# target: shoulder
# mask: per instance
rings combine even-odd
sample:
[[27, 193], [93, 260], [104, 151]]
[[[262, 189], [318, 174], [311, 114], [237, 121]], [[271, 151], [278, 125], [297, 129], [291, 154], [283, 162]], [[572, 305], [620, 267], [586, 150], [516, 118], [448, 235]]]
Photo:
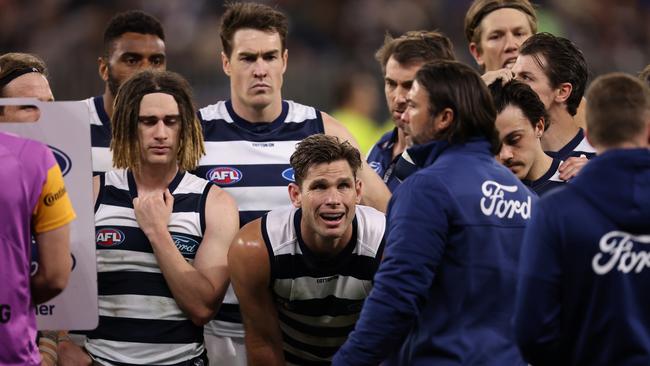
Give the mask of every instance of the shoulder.
[[289, 122], [302, 122], [310, 120], [316, 120], [321, 119], [323, 112], [321, 112], [314, 107], [305, 105], [289, 100], [282, 101], [288, 105], [286, 121]]
[[201, 121], [205, 122], [217, 120], [224, 120], [227, 122], [233, 122], [233, 118], [230, 115], [227, 109], [225, 101], [218, 101], [217, 103], [209, 105], [199, 109], [198, 114]]
[[262, 233], [262, 217], [248, 223], [241, 228], [235, 236], [228, 253], [228, 261], [230, 266], [236, 265], [245, 266], [249, 266], [260, 261], [268, 262], [268, 254]]

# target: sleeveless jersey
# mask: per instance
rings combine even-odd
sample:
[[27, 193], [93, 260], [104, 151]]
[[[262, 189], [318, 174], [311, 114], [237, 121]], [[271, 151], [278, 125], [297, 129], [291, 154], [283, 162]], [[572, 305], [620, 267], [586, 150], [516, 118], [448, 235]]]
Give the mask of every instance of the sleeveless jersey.
[[563, 185], [567, 182], [562, 180], [559, 177], [559, 166], [564, 162], [554, 158], [552, 163], [549, 169], [543, 176], [538, 179], [534, 181], [528, 180], [522, 180], [522, 182], [539, 196], [541, 197], [555, 188]]
[[[240, 226], [260, 217], [270, 210], [290, 205], [287, 186], [293, 179], [293, 170], [288, 162], [295, 149], [296, 144], [308, 136], [324, 132], [321, 112], [314, 108], [290, 101], [282, 101], [282, 113], [277, 119], [269, 123], [251, 123], [238, 116], [234, 111], [230, 101], [221, 101], [213, 105], [200, 109], [199, 114], [203, 128], [206, 153], [201, 159], [198, 168], [193, 173], [218, 185], [235, 199], [239, 208]], [[237, 299], [230, 285], [215, 320], [206, 325], [206, 332], [227, 337], [243, 337], [244, 333]]]
[[355, 326], [364, 301], [372, 287], [372, 280], [380, 262], [383, 249], [386, 218], [384, 214], [370, 207], [356, 205], [352, 239], [344, 249], [333, 258], [325, 259], [312, 253], [302, 240], [300, 228], [302, 210], [294, 208], [287, 208], [271, 211], [262, 218], [262, 232], [270, 258], [271, 268], [271, 288], [275, 300], [283, 339], [286, 364], [305, 365], [329, 365], [333, 356]]
[[[115, 170], [100, 174], [101, 185], [95, 208], [99, 312], [100, 317], [98, 327], [87, 334], [86, 348], [95, 358], [120, 365], [135, 364], [156, 364], [175, 365], [199, 356], [204, 352], [202, 327], [196, 326], [178, 306], [162, 274], [150, 243], [136, 221], [132, 201], [137, 195], [137, 188], [132, 173], [126, 170]], [[179, 172], [168, 187], [174, 198], [174, 204], [168, 228], [178, 249], [188, 262], [192, 262], [199, 248], [205, 228], [205, 203], [211, 184], [189, 173]]]
[[563, 161], [570, 157], [579, 157], [583, 155], [588, 159], [592, 159], [596, 154], [596, 150], [589, 143], [584, 135], [584, 131], [581, 127], [578, 132], [574, 138], [557, 152], [544, 152], [554, 158], [559, 159]]
[[112, 136], [111, 122], [105, 110], [102, 95], [84, 100], [89, 109], [91, 116], [91, 140], [92, 162], [93, 175], [98, 175], [99, 173], [108, 171], [112, 169], [112, 154], [110, 150], [110, 144]]

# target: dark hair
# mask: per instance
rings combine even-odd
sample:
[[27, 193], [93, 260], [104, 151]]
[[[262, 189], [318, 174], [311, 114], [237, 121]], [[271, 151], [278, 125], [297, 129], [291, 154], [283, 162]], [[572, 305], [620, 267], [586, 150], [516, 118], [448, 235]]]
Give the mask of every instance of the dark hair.
[[609, 147], [615, 146], [632, 140], [645, 130], [648, 117], [650, 116], [650, 89], [638, 79], [623, 73], [611, 73], [600, 76], [593, 81], [587, 93], [586, 123], [588, 136], [593, 144]]
[[341, 141], [338, 137], [324, 134], [315, 134], [304, 139], [296, 145], [296, 149], [290, 158], [290, 163], [294, 171], [294, 177], [296, 184], [301, 185], [311, 167], [318, 164], [329, 163], [341, 160], [346, 160], [350, 166], [355, 177], [362, 164], [360, 152], [347, 141]]
[[[0, 56], [0, 80], [6, 78], [11, 79], [17, 77], [16, 72], [22, 72], [19, 70], [25, 70], [30, 69], [47, 77], [47, 69], [44, 61], [35, 55], [26, 53], [7, 53]], [[4, 88], [10, 81], [8, 81], [0, 86], [0, 97], [5, 96], [3, 92]], [[22, 71], [23, 75], [26, 71]], [[9, 75], [13, 73], [13, 77]]]
[[[574, 43], [567, 39], [562, 37], [557, 37], [549, 33], [544, 32], [533, 35], [524, 42], [519, 51], [520, 55], [528, 55], [532, 56], [548, 78], [552, 88], [557, 88], [563, 83], [569, 83], [573, 86], [570, 96], [566, 99], [567, 110], [570, 115], [574, 116], [584, 94], [588, 77], [588, 67], [583, 54]], [[542, 56], [543, 60], [539, 57]]]
[[639, 74], [638, 76], [641, 81], [645, 83], [649, 88], [650, 86], [650, 64], [648, 64]]
[[415, 62], [430, 62], [438, 59], [455, 60], [452, 43], [448, 37], [441, 33], [436, 31], [410, 31], [397, 38], [393, 38], [390, 34], [385, 35], [384, 43], [374, 56], [384, 71], [387, 63], [391, 56], [400, 64], [407, 64]]
[[533, 34], [537, 32], [537, 18], [534, 6], [527, 0], [476, 0], [472, 2], [465, 16], [464, 23], [464, 29], [466, 38], [469, 43], [475, 42], [480, 51], [480, 41], [482, 29], [479, 26], [482, 20], [489, 14], [497, 10], [505, 8], [510, 8], [518, 10], [522, 12], [526, 15]]
[[142, 11], [136, 10], [130, 10], [115, 15], [109, 22], [104, 32], [104, 56], [108, 57], [111, 51], [113, 41], [119, 38], [125, 33], [130, 32], [142, 34], [148, 34], [155, 35], [163, 41], [165, 40], [165, 35], [161, 24], [158, 19]]
[[544, 130], [548, 129], [549, 123], [548, 115], [543, 103], [537, 94], [533, 91], [531, 87], [519, 81], [513, 80], [503, 85], [501, 79], [498, 79], [488, 87], [491, 93], [497, 115], [510, 105], [519, 108], [534, 128], [541, 119], [544, 124]]
[[205, 152], [201, 126], [196, 114], [192, 101], [191, 89], [188, 82], [180, 75], [169, 71], [159, 71], [145, 70], [134, 75], [122, 84], [116, 97], [114, 105], [114, 114], [112, 120], [112, 132], [111, 149], [113, 153], [113, 165], [117, 168], [127, 168], [133, 170], [140, 168], [141, 160], [138, 136], [138, 130], [140, 103], [145, 95], [155, 93], [163, 93], [173, 96], [178, 105], [181, 122], [178, 157], [179, 169], [187, 171], [192, 170], [196, 167], [200, 158]]
[[490, 143], [492, 151], [496, 154], [499, 147], [498, 133], [495, 127], [496, 112], [489, 91], [478, 73], [470, 67], [458, 61], [438, 60], [424, 65], [416, 74], [415, 79], [427, 92], [429, 96], [429, 106], [431, 115], [435, 116], [445, 108], [450, 108], [454, 114], [454, 119], [449, 127], [437, 133], [436, 140], [446, 140], [452, 143], [458, 144], [466, 142], [469, 138], [477, 136], [485, 137]]
[[243, 3], [232, 3], [226, 4], [226, 10], [222, 18], [220, 28], [220, 36], [224, 53], [230, 58], [233, 48], [232, 42], [234, 35], [238, 30], [246, 28], [268, 32], [277, 32], [280, 36], [282, 52], [286, 49], [286, 40], [288, 32], [288, 22], [287, 18], [283, 13], [263, 4], [245, 2]]

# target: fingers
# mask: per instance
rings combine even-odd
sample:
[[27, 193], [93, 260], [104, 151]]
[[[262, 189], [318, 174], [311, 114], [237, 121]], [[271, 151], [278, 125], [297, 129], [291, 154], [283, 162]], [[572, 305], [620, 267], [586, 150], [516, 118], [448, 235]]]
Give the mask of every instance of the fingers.
[[170, 193], [169, 189], [167, 189], [163, 192], [163, 196], [164, 202], [167, 208], [170, 209], [173, 207], [174, 201], [173, 195]]
[[569, 180], [577, 175], [583, 167], [587, 164], [588, 160], [583, 154], [579, 157], [571, 157], [561, 164], [558, 170], [560, 174], [559, 178], [563, 180]]

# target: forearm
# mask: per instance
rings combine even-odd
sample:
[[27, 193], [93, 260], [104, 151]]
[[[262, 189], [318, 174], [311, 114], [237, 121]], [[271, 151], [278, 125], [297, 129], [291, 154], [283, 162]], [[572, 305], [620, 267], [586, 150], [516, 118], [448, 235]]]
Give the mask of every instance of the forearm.
[[[195, 324], [202, 325], [213, 317], [227, 289], [228, 281], [225, 280], [220, 288], [215, 288], [205, 276], [188, 262], [177, 249], [169, 232], [148, 235], [161, 271], [179, 307], [187, 313]], [[222, 278], [227, 278], [227, 270], [224, 265]]]
[[280, 366], [285, 365], [282, 346], [281, 342], [275, 342], [271, 340], [251, 340], [249, 335], [247, 334], [245, 342], [246, 346], [246, 351], [248, 363], [249, 366]]

